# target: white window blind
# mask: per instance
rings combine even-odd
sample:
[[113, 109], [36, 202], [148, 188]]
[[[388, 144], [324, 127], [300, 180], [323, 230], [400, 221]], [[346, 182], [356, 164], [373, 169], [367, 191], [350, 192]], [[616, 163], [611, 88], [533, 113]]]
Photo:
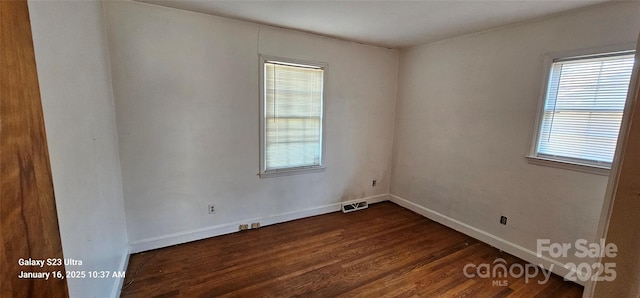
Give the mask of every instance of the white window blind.
[[563, 59], [555, 60], [551, 68], [537, 146], [537, 156], [605, 167], [610, 167], [615, 150], [634, 60], [633, 53], [627, 52], [604, 55]]
[[264, 135], [264, 171], [321, 166], [322, 148], [323, 83], [323, 69], [318, 67], [271, 61], [264, 61]]

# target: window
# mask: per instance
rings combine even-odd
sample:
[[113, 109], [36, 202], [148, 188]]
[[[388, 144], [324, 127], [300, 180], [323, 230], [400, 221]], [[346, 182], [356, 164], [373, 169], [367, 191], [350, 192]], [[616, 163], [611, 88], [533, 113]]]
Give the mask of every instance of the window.
[[306, 62], [289, 59], [261, 56], [261, 149], [260, 176], [264, 177], [288, 175], [302, 173], [315, 172], [323, 170], [323, 108], [325, 73], [326, 64]]
[[544, 95], [544, 102], [541, 108], [536, 138], [532, 149], [531, 158], [608, 170], [613, 160], [634, 61], [633, 51], [624, 51], [596, 55], [580, 56], [553, 59], [551, 63]]

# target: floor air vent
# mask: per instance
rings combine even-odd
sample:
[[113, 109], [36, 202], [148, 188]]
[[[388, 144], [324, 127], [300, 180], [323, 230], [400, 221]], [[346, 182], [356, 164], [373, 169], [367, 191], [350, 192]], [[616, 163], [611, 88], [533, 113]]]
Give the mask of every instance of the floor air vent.
[[365, 201], [359, 201], [361, 202], [343, 203], [342, 205], [342, 209], [343, 213], [346, 213], [359, 210], [368, 208], [368, 203]]

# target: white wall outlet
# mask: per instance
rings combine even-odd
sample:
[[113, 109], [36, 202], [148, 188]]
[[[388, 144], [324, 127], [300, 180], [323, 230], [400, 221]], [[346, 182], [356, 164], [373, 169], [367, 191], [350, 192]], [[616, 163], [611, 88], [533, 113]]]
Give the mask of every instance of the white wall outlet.
[[215, 212], [215, 205], [213, 204], [209, 204], [208, 207], [208, 213], [210, 214], [214, 214]]
[[256, 229], [260, 227], [260, 223], [251, 223], [251, 229]]
[[239, 226], [239, 230], [242, 231], [247, 230], [248, 228], [248, 224], [240, 224]]

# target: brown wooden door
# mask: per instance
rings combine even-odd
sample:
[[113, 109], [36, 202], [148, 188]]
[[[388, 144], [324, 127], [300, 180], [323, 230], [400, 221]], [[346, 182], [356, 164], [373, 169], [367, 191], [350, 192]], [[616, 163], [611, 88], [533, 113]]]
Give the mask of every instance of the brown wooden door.
[[[608, 226], [606, 234], [606, 243], [612, 243], [617, 246], [618, 254], [603, 257], [601, 261], [605, 266], [612, 266], [616, 274], [612, 281], [599, 281], [588, 286], [588, 293], [585, 297], [640, 297], [640, 240], [640, 232], [638, 228], [640, 224], [640, 104], [640, 35], [639, 37], [636, 51], [634, 72], [630, 86], [627, 104], [618, 143], [617, 153], [611, 173], [607, 193], [605, 199], [611, 201], [610, 209], [604, 209], [608, 222]], [[602, 273], [607, 277], [612, 274]]]
[[[2, 241], [0, 252], [1, 273], [0, 278], [0, 297], [68, 297], [67, 280], [53, 276], [51, 272], [60, 271], [64, 277], [64, 266], [48, 266], [47, 258], [57, 264], [63, 257], [54, 196], [44, 124], [27, 3], [26, 1], [0, 1], [0, 194], [0, 237]], [[45, 262], [43, 267], [24, 265], [29, 259]], [[44, 278], [19, 278], [26, 275], [40, 276]], [[49, 272], [48, 280], [39, 272]]]

